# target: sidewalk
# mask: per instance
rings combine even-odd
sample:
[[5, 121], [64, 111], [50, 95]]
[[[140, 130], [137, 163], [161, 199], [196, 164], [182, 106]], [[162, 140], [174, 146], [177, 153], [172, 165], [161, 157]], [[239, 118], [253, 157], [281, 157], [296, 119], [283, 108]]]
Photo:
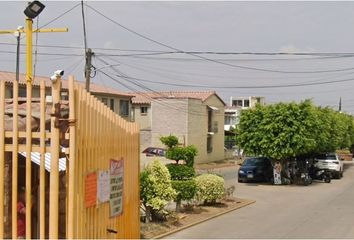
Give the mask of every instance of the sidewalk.
[[234, 158], [236, 159], [223, 160], [214, 162], [197, 164], [195, 165], [195, 169], [198, 170], [210, 170], [222, 168], [231, 167], [236, 167], [240, 166], [238, 164], [242, 163], [243, 160], [242, 159]]

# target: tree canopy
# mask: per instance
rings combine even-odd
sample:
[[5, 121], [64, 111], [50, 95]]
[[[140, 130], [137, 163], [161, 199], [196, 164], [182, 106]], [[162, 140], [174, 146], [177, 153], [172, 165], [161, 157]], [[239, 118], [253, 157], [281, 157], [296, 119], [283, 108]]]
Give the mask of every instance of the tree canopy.
[[354, 124], [353, 117], [349, 115], [335, 111], [327, 107], [325, 108], [315, 106], [310, 100], [306, 100], [300, 103], [281, 103], [263, 106], [258, 105], [253, 109], [244, 110], [240, 118], [238, 142], [245, 152], [249, 154], [266, 156], [275, 159], [280, 160], [301, 155], [309, 155], [324, 152], [329, 152], [341, 148], [348, 148], [352, 146], [354, 142]]

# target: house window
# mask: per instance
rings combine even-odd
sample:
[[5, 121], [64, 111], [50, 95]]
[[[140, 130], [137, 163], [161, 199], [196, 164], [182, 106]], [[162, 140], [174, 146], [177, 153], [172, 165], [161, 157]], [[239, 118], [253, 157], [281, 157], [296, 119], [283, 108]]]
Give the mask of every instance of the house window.
[[114, 112], [115, 111], [114, 104], [114, 99], [110, 99], [110, 109]]
[[129, 114], [129, 101], [125, 100], [120, 100], [120, 115], [123, 116], [128, 116]]
[[249, 100], [244, 100], [244, 104], [243, 107], [249, 107], [250, 103], [249, 104]]
[[106, 98], [102, 98], [102, 102], [107, 106], [108, 106], [108, 99]]
[[238, 107], [242, 107], [243, 105], [242, 104], [242, 100], [233, 100], [233, 106]]
[[208, 132], [212, 132], [212, 110], [210, 109], [208, 109]]
[[207, 140], [207, 153], [211, 153], [213, 151], [212, 140], [212, 135], [208, 135]]
[[140, 109], [141, 115], [147, 115], [148, 111], [148, 107], [141, 107]]

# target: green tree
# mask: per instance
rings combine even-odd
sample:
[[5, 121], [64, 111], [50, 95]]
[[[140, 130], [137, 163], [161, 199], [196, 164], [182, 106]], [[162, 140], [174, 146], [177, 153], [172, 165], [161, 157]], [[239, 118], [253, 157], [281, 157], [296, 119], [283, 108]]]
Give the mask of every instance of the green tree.
[[280, 103], [272, 105], [262, 106], [257, 106], [253, 109], [243, 111], [240, 121], [240, 133], [237, 141], [247, 154], [263, 155], [277, 160], [281, 160], [297, 156], [308, 155], [324, 152], [333, 151], [338, 148], [349, 147], [353, 144], [354, 137], [353, 136], [354, 132], [353, 117], [342, 113], [339, 113], [329, 108], [322, 108], [314, 106], [310, 100], [306, 100], [298, 104], [296, 103]]
[[186, 147], [177, 146], [179, 145], [178, 139], [175, 135], [171, 135], [169, 136], [164, 136], [160, 138], [160, 140], [167, 148], [166, 154], [166, 158], [173, 160], [175, 160], [177, 164], [178, 164], [180, 160], [184, 160], [188, 166], [193, 166], [194, 164], [194, 160], [198, 153], [197, 149], [194, 145], [190, 145]]

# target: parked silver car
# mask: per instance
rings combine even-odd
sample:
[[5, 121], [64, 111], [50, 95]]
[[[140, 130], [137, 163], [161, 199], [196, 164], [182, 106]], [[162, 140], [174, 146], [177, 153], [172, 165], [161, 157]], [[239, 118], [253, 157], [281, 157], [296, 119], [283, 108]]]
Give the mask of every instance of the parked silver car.
[[339, 179], [343, 177], [343, 162], [341, 161], [336, 153], [329, 153], [325, 154], [321, 154], [316, 157], [314, 161], [315, 168], [316, 167], [320, 169], [327, 169], [331, 171], [333, 176]]

